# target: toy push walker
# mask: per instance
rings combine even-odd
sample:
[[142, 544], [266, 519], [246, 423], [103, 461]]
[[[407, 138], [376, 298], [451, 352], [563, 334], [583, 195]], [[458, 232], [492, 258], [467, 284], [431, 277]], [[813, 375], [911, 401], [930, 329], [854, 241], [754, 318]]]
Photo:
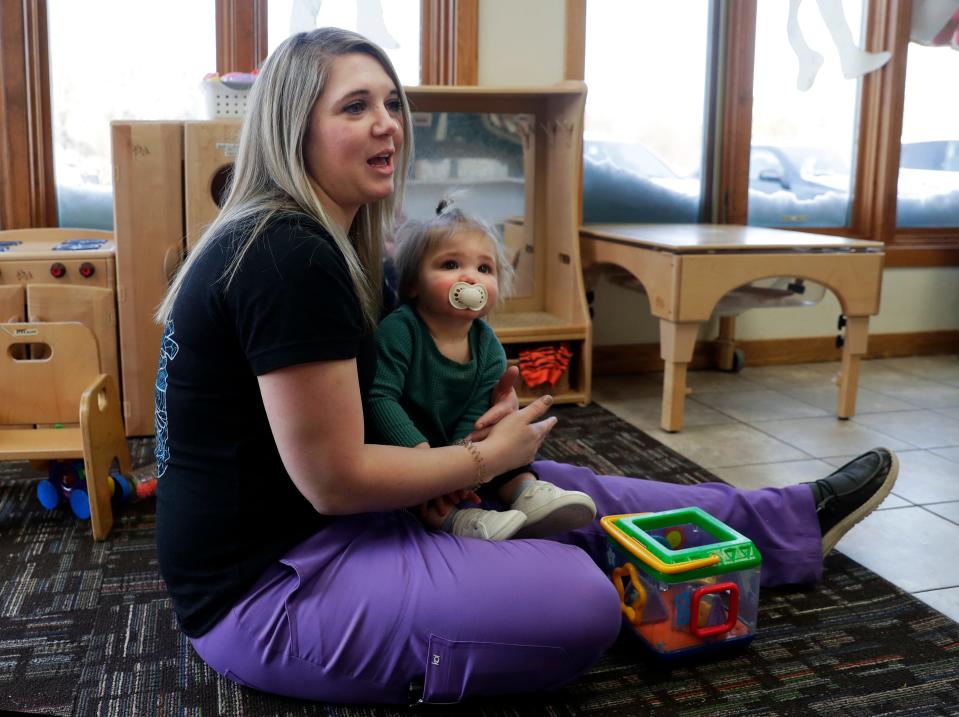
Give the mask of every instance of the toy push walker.
[[608, 536], [607, 558], [611, 577], [619, 594], [624, 619], [645, 644], [659, 656], [672, 660], [699, 653], [746, 645], [755, 637], [758, 602], [761, 556], [751, 541], [699, 508], [694, 507], [655, 513], [605, 516], [600, 521]]

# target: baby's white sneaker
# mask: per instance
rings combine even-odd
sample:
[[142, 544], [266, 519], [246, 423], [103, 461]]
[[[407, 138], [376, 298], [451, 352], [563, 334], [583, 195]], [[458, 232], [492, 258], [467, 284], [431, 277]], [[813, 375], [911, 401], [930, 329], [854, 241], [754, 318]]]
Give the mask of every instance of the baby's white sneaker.
[[513, 536], [527, 521], [526, 513], [516, 510], [498, 511], [479, 509], [459, 509], [453, 515], [448, 526], [443, 529], [452, 535], [490, 540], [506, 540]]
[[516, 536], [523, 538], [535, 538], [562, 533], [587, 525], [596, 516], [596, 507], [591, 497], [582, 492], [564, 490], [547, 481], [532, 480], [514, 501], [510, 507], [514, 510], [522, 511], [528, 519]]

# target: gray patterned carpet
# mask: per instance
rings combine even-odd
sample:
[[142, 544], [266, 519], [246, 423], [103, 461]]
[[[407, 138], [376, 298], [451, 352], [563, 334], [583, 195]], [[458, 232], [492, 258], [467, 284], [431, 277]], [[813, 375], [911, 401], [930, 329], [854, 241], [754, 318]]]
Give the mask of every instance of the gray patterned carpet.
[[[126, 507], [109, 542], [93, 543], [88, 526], [64, 511], [46, 511], [35, 501], [35, 482], [43, 475], [24, 463], [0, 463], [0, 711], [66, 715], [403, 715], [410, 710], [329, 706], [277, 698], [224, 681], [198, 659], [178, 630], [157, 569], [153, 540], [155, 518], [152, 501]], [[760, 604], [759, 635], [745, 653], [671, 668], [649, 660], [626, 634], [594, 669], [573, 684], [556, 693], [469, 703], [452, 710], [427, 709], [431, 713], [494, 717], [510, 715], [705, 715], [959, 715], [959, 626], [842, 555], [834, 552], [828, 559], [825, 582], [812, 588], [763, 591]], [[597, 406], [556, 408], [561, 421], [542, 452], [549, 458], [591, 466], [596, 471], [688, 483], [718, 479]], [[135, 462], [150, 461], [150, 441], [134, 441]]]

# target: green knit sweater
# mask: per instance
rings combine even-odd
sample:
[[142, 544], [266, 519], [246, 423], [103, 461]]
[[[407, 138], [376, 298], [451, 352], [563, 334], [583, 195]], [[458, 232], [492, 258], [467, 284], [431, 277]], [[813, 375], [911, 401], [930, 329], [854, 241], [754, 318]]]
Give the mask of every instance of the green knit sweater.
[[376, 442], [411, 447], [425, 441], [432, 447], [447, 446], [469, 434], [476, 420], [489, 408], [491, 392], [507, 367], [505, 351], [486, 321], [475, 319], [469, 333], [470, 361], [462, 364], [441, 355], [427, 327], [411, 305], [403, 304], [384, 319], [377, 329], [378, 360], [376, 373], [367, 404], [372, 439]]

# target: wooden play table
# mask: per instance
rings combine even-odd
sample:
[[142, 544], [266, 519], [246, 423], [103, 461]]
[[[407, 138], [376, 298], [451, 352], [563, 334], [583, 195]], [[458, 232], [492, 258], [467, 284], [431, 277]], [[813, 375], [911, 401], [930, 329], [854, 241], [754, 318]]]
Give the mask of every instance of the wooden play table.
[[660, 342], [665, 374], [661, 420], [663, 430], [678, 431], [682, 428], [687, 366], [691, 360], [700, 324], [708, 320], [720, 299], [728, 292], [760, 279], [781, 276], [801, 278], [820, 283], [835, 292], [846, 320], [836, 416], [843, 419], [854, 415], [860, 356], [866, 352], [869, 316], [878, 314], [884, 255], [882, 243], [810, 233], [738, 225], [592, 224], [581, 227], [581, 251], [584, 270], [602, 264], [617, 265], [636, 277], [648, 295], [652, 313], [660, 319]]

